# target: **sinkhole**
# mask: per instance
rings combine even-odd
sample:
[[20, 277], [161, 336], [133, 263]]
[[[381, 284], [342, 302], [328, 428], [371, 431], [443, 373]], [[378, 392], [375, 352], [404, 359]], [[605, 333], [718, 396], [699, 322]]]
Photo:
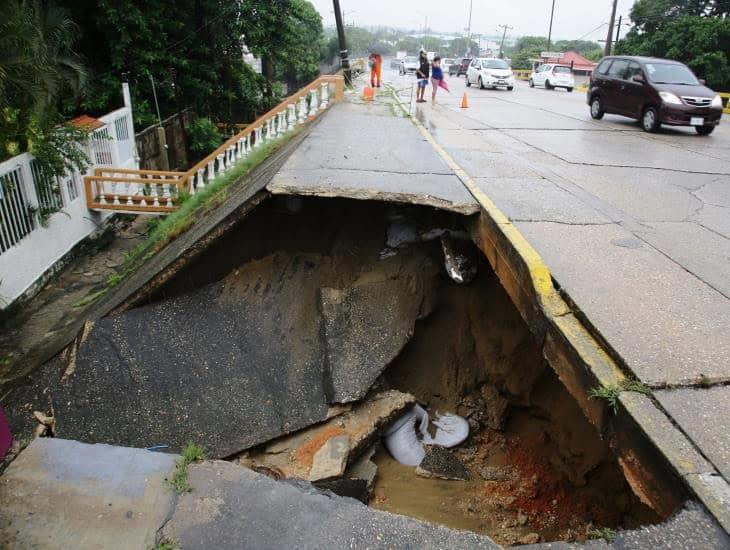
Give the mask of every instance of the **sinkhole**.
[[[33, 420], [27, 412], [53, 406], [56, 436], [87, 442], [180, 451], [190, 440], [207, 448], [209, 457], [234, 461], [277, 479], [303, 478], [341, 495], [352, 496], [374, 508], [488, 536], [505, 545], [542, 541], [585, 540], [606, 529], [630, 529], [664, 520], [635, 496], [615, 456], [554, 372], [484, 256], [470, 239], [472, 218], [424, 206], [343, 199], [262, 195], [257, 206], [133, 306], [97, 321], [75, 345], [8, 398], [15, 431]], [[448, 451], [448, 458], [459, 465], [462, 481], [430, 476], [395, 461], [381, 443], [383, 434], [417, 402], [433, 419], [444, 412], [459, 415], [469, 423], [469, 438]], [[322, 450], [337, 437], [345, 447], [322, 461]]]

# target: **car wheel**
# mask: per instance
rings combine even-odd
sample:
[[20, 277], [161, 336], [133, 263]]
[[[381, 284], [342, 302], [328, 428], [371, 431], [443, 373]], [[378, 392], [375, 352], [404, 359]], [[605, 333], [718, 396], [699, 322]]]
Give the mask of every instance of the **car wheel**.
[[478, 82], [479, 87], [480, 89], [484, 89], [484, 87], [483, 82], [481, 77], [479, 77]]
[[594, 96], [591, 101], [590, 108], [591, 118], [598, 120], [602, 119], [605, 113], [601, 100], [599, 96]]
[[507, 89], [509, 91], [513, 91], [514, 87], [510, 86], [508, 86]]
[[466, 81], [466, 85], [467, 87], [471, 87], [471, 82], [467, 74]]
[[642, 115], [641, 122], [642, 127], [644, 131], [652, 133], [657, 131], [660, 126], [659, 115], [657, 109], [653, 107], [647, 107], [644, 111]]
[[531, 79], [529, 79], [528, 84], [530, 88], [534, 88], [534, 81]]
[[574, 89], [575, 88], [569, 87], [565, 89], [567, 90], [567, 91], [572, 93]]
[[716, 126], [696, 126], [695, 129], [698, 134], [702, 136], [706, 136], [711, 134], [714, 130]]
[[550, 90], [554, 89], [552, 88], [554, 87], [550, 84], [549, 80], [546, 80], [545, 83], [545, 89]]

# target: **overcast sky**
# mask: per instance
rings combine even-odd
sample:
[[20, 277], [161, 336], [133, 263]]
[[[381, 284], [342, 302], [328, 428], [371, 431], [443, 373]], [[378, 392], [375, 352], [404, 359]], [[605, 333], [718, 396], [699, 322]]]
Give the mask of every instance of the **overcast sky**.
[[[429, 27], [437, 31], [452, 32], [462, 32], [468, 23], [469, 0], [339, 0], [347, 22], [363, 26], [379, 25], [406, 28], [422, 28], [428, 15]], [[508, 32], [513, 35], [547, 35], [552, 0], [473, 0], [472, 33], [493, 35], [499, 32], [496, 25], [505, 24], [515, 28]], [[552, 35], [559, 39], [605, 39], [612, 0], [555, 0], [555, 16]], [[310, 0], [320, 12], [326, 25], [334, 25], [333, 0]], [[623, 14], [626, 20], [634, 0], [618, 0], [618, 15]], [[629, 29], [623, 28], [622, 35]], [[603, 24], [599, 30], [592, 31]]]

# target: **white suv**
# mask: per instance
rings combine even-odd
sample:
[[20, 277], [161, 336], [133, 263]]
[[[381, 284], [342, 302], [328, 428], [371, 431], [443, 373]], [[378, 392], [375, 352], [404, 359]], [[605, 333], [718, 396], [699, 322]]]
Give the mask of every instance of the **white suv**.
[[571, 93], [575, 86], [574, 78], [571, 67], [566, 65], [550, 64], [543, 64], [536, 68], [529, 78], [529, 87], [543, 87], [548, 90], [556, 88], [564, 88]]
[[514, 89], [514, 75], [508, 63], [501, 59], [493, 58], [474, 58], [471, 63], [466, 74], [467, 86], [477, 85], [481, 88], [490, 88], [505, 87], [510, 91]]

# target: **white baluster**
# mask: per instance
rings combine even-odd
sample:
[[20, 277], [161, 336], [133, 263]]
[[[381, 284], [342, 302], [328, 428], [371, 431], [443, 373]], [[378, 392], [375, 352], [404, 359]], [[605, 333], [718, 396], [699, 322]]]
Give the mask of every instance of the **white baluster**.
[[228, 156], [227, 160], [227, 164], [229, 168], [235, 163], [236, 159], [235, 160], [234, 149], [235, 149], [233, 145], [230, 145], [227, 149]]
[[133, 194], [133, 189], [135, 189], [136, 185], [131, 183], [127, 183], [126, 186], [127, 195], [126, 204], [129, 205], [134, 205], [132, 197], [134, 193]]
[[195, 188], [196, 192], [200, 192], [205, 187], [204, 174], [204, 168], [199, 168], [197, 171], [197, 178], [195, 182]]
[[239, 159], [243, 159], [246, 155], [247, 154], [246, 145], [246, 140], [247, 138], [240, 137], [238, 142], [239, 152]]
[[120, 203], [118, 195], [118, 184], [115, 182], [112, 183], [113, 205], [119, 205]]
[[310, 90], [310, 104], [309, 117], [315, 117], [318, 111], [318, 105], [317, 90]]
[[173, 188], [176, 188], [177, 186], [173, 184], [169, 184], [166, 186], [162, 186], [167, 188], [166, 193], [165, 191], [166, 201], [166, 206], [169, 207], [173, 207], [172, 194], [173, 196]]
[[288, 124], [287, 126], [288, 130], [293, 130], [296, 125], [296, 109], [295, 104], [289, 104], [287, 108], [287, 120]]
[[306, 95], [304, 95], [299, 99], [298, 110], [298, 123], [303, 125], [306, 121], [307, 117], [307, 108]]
[[218, 163], [218, 173], [219, 175], [225, 173], [225, 172], [227, 168], [224, 161], [225, 157], [225, 155], [221, 153], [217, 155]]
[[255, 148], [259, 148], [261, 144], [261, 139], [262, 129], [261, 127], [257, 127], [256, 129], [255, 127], [255, 139], [253, 147]]
[[207, 183], [210, 184], [216, 176], [215, 167], [215, 159], [213, 159], [208, 162], [207, 169]]
[[99, 204], [105, 205], [108, 204], [105, 197], [105, 182], [101, 181], [103, 182], [100, 182], [100, 187], [97, 188], [101, 191], [98, 193], [99, 197]]
[[154, 182], [150, 184], [151, 192], [151, 194], [153, 198], [153, 207], [159, 207], [160, 205], [159, 201], [158, 184]]
[[320, 110], [324, 110], [327, 108], [329, 101], [329, 83], [323, 83], [321, 86], [321, 97]]

